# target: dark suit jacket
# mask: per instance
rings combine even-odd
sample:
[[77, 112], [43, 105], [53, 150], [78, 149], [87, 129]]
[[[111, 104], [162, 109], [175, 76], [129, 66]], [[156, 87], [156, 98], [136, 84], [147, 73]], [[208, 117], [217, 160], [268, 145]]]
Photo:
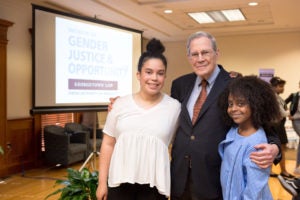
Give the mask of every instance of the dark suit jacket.
[[290, 109], [290, 115], [293, 116], [296, 112], [298, 108], [299, 96], [298, 92], [294, 93], [293, 93], [289, 95], [289, 96], [285, 101], [286, 105], [287, 104], [291, 102]]
[[218, 151], [218, 145], [225, 137], [229, 127], [225, 125], [222, 119], [222, 113], [218, 107], [218, 99], [231, 79], [228, 73], [219, 65], [220, 70], [221, 70], [204, 104], [203, 105], [198, 118], [194, 126], [193, 126], [186, 106], [194, 85], [196, 78], [196, 74], [192, 73], [181, 77], [173, 81], [171, 91], [171, 96], [182, 103], [182, 109], [179, 122], [180, 122], [172, 148], [171, 175], [171, 190], [172, 196], [181, 196], [184, 190], [187, 178], [189, 165], [189, 159], [191, 159], [192, 164], [192, 168], [191, 172], [194, 185], [197, 196], [201, 199], [221, 199], [222, 195], [222, 192], [220, 184], [220, 170], [221, 160]]
[[[219, 97], [232, 79], [227, 71], [225, 71], [221, 65], [219, 65], [220, 71], [208, 96], [200, 112], [197, 120], [194, 126], [193, 126], [186, 106], [196, 80], [196, 74], [193, 73], [182, 76], [172, 82], [171, 96], [182, 103], [182, 110], [180, 115], [179, 126], [172, 147], [171, 174], [171, 197], [179, 197], [183, 194], [189, 170], [189, 161], [190, 159], [192, 164], [191, 173], [195, 193], [200, 200], [205, 200], [222, 199], [222, 192], [220, 182], [220, 173], [221, 159], [218, 152], [218, 146], [221, 141], [225, 139], [227, 133], [230, 127], [226, 126], [222, 117], [222, 112], [218, 106]], [[268, 140], [280, 146], [280, 142], [277, 136], [271, 135], [273, 136], [268, 136]]]

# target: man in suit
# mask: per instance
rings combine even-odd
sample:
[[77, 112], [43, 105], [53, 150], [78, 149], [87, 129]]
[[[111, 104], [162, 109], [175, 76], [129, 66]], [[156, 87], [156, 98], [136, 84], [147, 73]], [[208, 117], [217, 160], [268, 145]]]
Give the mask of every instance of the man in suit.
[[[173, 81], [171, 91], [171, 96], [182, 103], [182, 109], [179, 122], [179, 127], [176, 133], [172, 148], [171, 175], [171, 200], [222, 200], [222, 192], [220, 182], [220, 170], [221, 160], [218, 151], [218, 144], [224, 139], [226, 134], [229, 129], [224, 123], [222, 117], [222, 113], [218, 106], [218, 99], [232, 78], [228, 72], [224, 70], [223, 66], [217, 64], [219, 53], [214, 37], [208, 33], [204, 32], [198, 32], [193, 34], [188, 38], [187, 45], [187, 52], [188, 60], [194, 72], [180, 77]], [[279, 151], [279, 147], [280, 143], [276, 136], [268, 138], [270, 143], [276, 144], [262, 144], [255, 147], [262, 151], [258, 151], [251, 155], [253, 162], [264, 168], [272, 164]], [[195, 103], [203, 86], [199, 85], [204, 78], [207, 82], [206, 91], [207, 95], [206, 99], [195, 122], [192, 124], [193, 108]]]

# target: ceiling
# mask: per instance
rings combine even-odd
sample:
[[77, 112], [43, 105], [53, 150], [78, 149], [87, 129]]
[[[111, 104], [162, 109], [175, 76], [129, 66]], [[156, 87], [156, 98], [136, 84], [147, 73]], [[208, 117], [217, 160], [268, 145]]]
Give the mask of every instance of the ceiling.
[[[185, 41], [188, 36], [192, 33], [201, 30], [209, 32], [216, 36], [240, 35], [251, 34], [273, 33], [284, 32], [291, 32], [300, 31], [300, 0], [256, 0], [259, 6], [251, 7], [247, 4], [252, 0], [35, 0], [34, 2], [40, 5], [76, 14], [95, 18], [142, 31], [145, 38], [150, 38], [155, 37], [163, 41]], [[192, 18], [188, 17], [187, 12], [193, 12], [208, 11], [224, 9], [233, 9], [238, 7], [246, 17], [246, 22], [236, 22], [230, 23], [226, 22], [211, 24], [197, 24]], [[166, 14], [162, 12], [166, 9], [173, 9], [173, 14]]]

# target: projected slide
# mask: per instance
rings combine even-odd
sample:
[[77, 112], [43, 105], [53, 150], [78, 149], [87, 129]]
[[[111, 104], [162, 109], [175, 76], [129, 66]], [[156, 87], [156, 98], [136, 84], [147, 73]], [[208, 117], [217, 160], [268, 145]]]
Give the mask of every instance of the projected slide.
[[70, 14], [36, 5], [33, 5], [33, 49], [32, 87], [33, 93], [31, 113], [76, 112], [75, 111], [107, 110], [110, 97], [123, 96], [138, 91], [139, 87], [139, 83], [135, 76], [137, 69], [137, 65], [142, 49], [142, 32], [134, 29], [129, 28], [92, 18]]
[[101, 102], [108, 102], [109, 97], [125, 95], [132, 92], [132, 48], [133, 43], [132, 34], [112, 29], [103, 28], [98, 26], [94, 26], [87, 23], [83, 23], [76, 21], [72, 21], [64, 18], [56, 17], [55, 22], [55, 54], [56, 60], [55, 64], [56, 94], [56, 103]]

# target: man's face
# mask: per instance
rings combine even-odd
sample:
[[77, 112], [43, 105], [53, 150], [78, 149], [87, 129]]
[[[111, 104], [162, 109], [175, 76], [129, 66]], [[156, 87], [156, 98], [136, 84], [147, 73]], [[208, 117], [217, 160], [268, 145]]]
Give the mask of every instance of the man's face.
[[190, 42], [190, 51], [188, 57], [189, 62], [191, 65], [195, 73], [202, 78], [206, 79], [207, 80], [211, 75], [215, 68], [217, 64], [218, 52], [214, 51], [212, 45], [211, 41], [207, 38], [205, 37], [199, 37], [201, 38], [196, 38]]

